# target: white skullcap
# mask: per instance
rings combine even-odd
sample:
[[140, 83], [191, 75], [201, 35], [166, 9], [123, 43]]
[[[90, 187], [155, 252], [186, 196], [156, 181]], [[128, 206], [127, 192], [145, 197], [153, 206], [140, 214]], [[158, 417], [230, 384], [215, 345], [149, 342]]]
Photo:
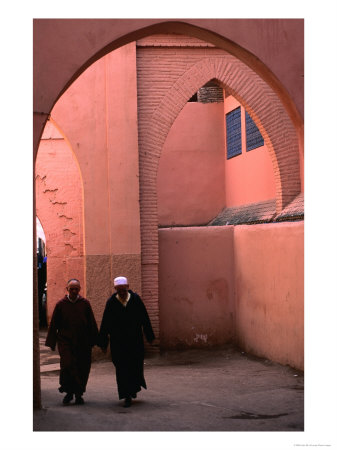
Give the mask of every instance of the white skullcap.
[[121, 285], [127, 285], [128, 283], [128, 281], [126, 277], [120, 276], [121, 277], [116, 277], [114, 280], [114, 286]]

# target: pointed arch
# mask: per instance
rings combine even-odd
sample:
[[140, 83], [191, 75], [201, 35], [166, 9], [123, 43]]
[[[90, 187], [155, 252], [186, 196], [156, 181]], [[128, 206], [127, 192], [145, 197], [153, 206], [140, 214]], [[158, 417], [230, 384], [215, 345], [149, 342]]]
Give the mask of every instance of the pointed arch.
[[[35, 163], [36, 203], [36, 213], [43, 224], [46, 237], [46, 241], [48, 264], [47, 280], [48, 288], [48, 319], [56, 303], [64, 294], [64, 280], [75, 277], [81, 280], [82, 289], [85, 293], [86, 287], [85, 276], [83, 201], [83, 185], [81, 173], [75, 154], [72, 150], [69, 142], [54, 121], [50, 120], [51, 133], [42, 137]], [[61, 134], [54, 132], [55, 127]], [[48, 133], [48, 128], [45, 128], [45, 133]]]
[[143, 141], [140, 141], [140, 156], [143, 161], [148, 183], [153, 179], [150, 175], [154, 164], [158, 164], [162, 148], [172, 124], [188, 100], [199, 88], [212, 79], [216, 79], [240, 101], [257, 125], [268, 147], [272, 161], [277, 191], [277, 211], [279, 212], [291, 201], [296, 197], [301, 190], [298, 145], [296, 130], [278, 97], [270, 87], [250, 69], [240, 61], [230, 55], [225, 58], [206, 58], [197, 63], [175, 82], [153, 113]]
[[[201, 87], [212, 79], [216, 79], [223, 87], [231, 92], [247, 110], [259, 128], [269, 150], [272, 161], [276, 186], [276, 193], [277, 211], [280, 212], [301, 190], [298, 144], [296, 130], [279, 98], [266, 82], [261, 79], [256, 73], [243, 63], [231, 55], [226, 54], [221, 57], [206, 57], [195, 63], [180, 76], [165, 93], [150, 114], [140, 115], [139, 126], [140, 202], [142, 268], [142, 282], [143, 294], [145, 301], [151, 303], [159, 315], [158, 296], [158, 265], [159, 261], [158, 238], [157, 209], [157, 172], [162, 149], [171, 127], [181, 110], [192, 95]], [[151, 99], [147, 99], [147, 106], [151, 105]]]

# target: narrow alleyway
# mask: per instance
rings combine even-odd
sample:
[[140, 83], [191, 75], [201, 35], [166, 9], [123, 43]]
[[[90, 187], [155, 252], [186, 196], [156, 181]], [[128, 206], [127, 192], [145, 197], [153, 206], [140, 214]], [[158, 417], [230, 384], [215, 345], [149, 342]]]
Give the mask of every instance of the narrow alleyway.
[[304, 431], [304, 378], [302, 372], [265, 360], [250, 356], [229, 345], [220, 350], [192, 350], [180, 352], [172, 352], [147, 358], [145, 362], [145, 376], [148, 389], [141, 391], [131, 408], [125, 409], [118, 399], [113, 364], [108, 360], [101, 360], [93, 363], [85, 397], [86, 404], [80, 406], [76, 405], [62, 406], [62, 395], [58, 391], [58, 379], [59, 373], [58, 354], [43, 346], [45, 333], [41, 333], [40, 339], [41, 351], [41, 380], [43, 409], [34, 412], [34, 431]]

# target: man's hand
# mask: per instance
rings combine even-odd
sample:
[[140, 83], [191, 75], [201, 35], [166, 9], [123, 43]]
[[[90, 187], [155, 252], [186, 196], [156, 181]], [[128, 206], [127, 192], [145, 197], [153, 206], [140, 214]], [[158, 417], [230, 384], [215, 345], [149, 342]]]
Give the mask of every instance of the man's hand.
[[107, 353], [107, 348], [105, 347], [106, 348], [101, 347], [101, 349], [104, 354]]

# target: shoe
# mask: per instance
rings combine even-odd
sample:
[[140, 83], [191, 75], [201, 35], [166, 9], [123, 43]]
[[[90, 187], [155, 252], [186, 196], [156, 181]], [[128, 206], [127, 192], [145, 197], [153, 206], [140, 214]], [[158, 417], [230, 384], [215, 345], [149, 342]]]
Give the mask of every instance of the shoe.
[[73, 397], [73, 394], [71, 393], [67, 393], [64, 398], [63, 400], [63, 404], [68, 404], [72, 401]]
[[135, 399], [136, 397], [137, 399], [137, 393], [133, 393], [132, 395], [131, 393], [131, 397]]
[[123, 407], [130, 407], [132, 402], [131, 399], [131, 397], [129, 397], [125, 398], [125, 399]]
[[76, 396], [75, 400], [75, 404], [80, 405], [84, 404], [84, 399], [80, 396]]

